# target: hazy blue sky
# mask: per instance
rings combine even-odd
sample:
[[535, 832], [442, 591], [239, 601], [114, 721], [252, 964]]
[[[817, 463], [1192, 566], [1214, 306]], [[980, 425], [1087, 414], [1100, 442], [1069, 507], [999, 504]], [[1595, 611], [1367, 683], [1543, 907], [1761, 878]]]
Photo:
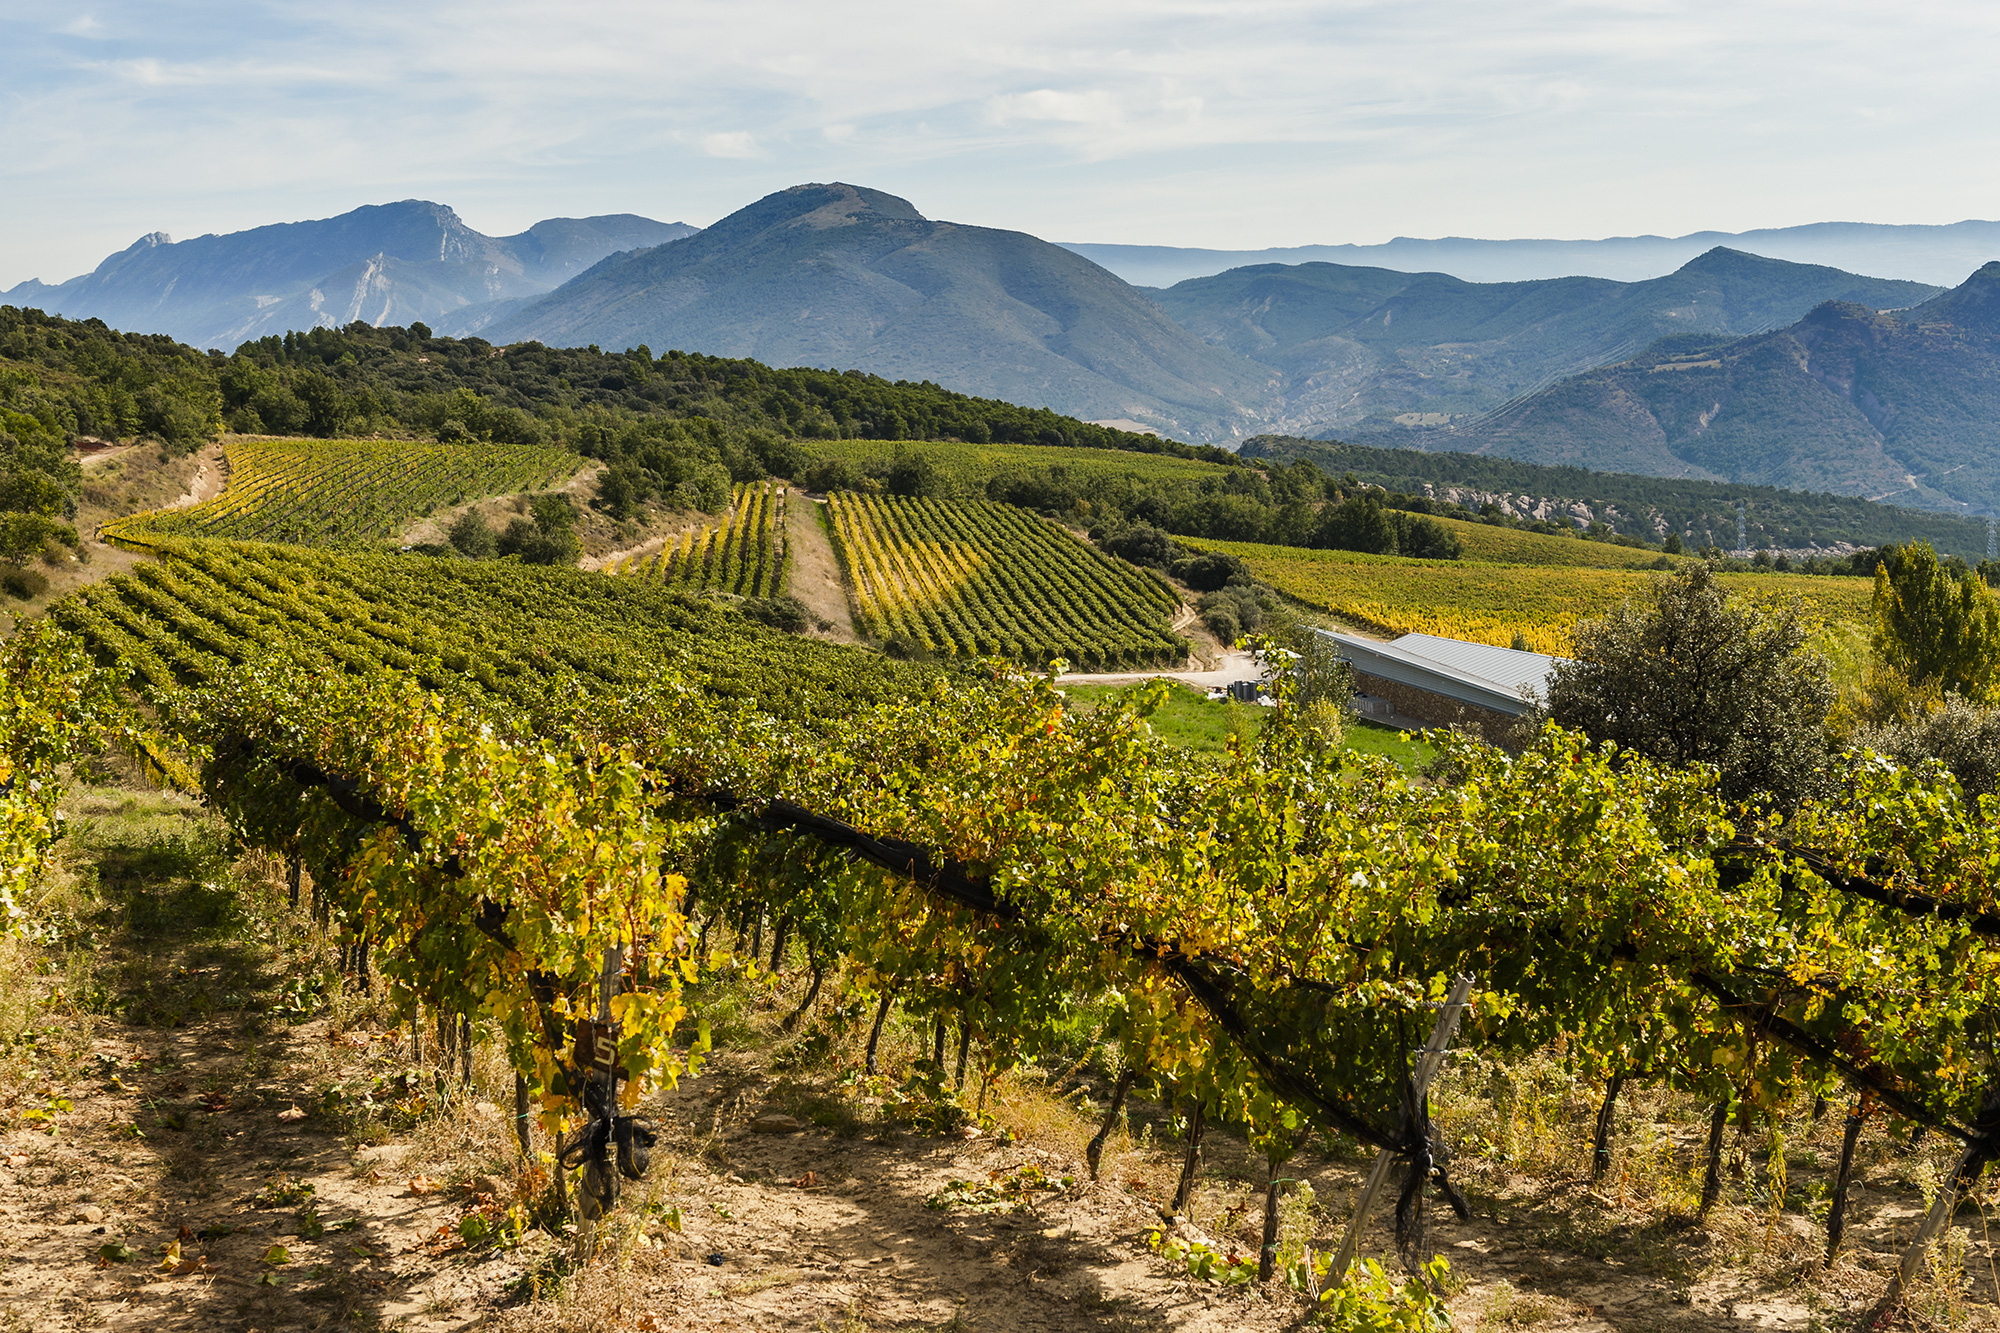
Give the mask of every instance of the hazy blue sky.
[[0, 283], [70, 277], [153, 229], [184, 238], [414, 196], [446, 202], [483, 232], [510, 233], [542, 217], [620, 211], [704, 224], [764, 193], [800, 181], [842, 179], [904, 194], [929, 216], [1025, 229], [1050, 239], [1246, 247], [1443, 235], [1572, 237], [1752, 228], [1832, 219], [1938, 223], [2000, 214], [2000, 5], [1971, 3], [1580, 3], [1450, 0], [1310, 3], [1030, 0], [988, 5], [940, 3], [527, 3], [493, 0], [97, 4], [10, 0], [0, 11]]

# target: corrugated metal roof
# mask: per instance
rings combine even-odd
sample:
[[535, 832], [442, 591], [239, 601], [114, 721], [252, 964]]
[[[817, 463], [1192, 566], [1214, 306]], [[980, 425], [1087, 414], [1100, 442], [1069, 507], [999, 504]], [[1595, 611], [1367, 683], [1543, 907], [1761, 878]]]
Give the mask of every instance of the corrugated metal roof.
[[1510, 690], [1530, 688], [1538, 700], [1544, 695], [1547, 679], [1559, 659], [1548, 655], [1412, 632], [1394, 640], [1394, 646], [1450, 668]]
[[1332, 641], [1356, 670], [1511, 716], [1519, 716], [1545, 696], [1547, 679], [1558, 659], [1545, 655], [1419, 634], [1406, 635], [1390, 644], [1330, 631], [1318, 631]]

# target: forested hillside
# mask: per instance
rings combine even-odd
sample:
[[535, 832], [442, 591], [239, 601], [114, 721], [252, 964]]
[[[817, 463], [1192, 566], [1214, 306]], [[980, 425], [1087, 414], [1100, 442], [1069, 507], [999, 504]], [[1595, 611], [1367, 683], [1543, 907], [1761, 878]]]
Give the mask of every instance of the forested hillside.
[[[855, 371], [778, 370], [750, 361], [635, 350], [551, 349], [531, 342], [502, 350], [479, 338], [438, 338], [425, 327], [320, 329], [250, 342], [231, 355], [199, 352], [163, 336], [119, 334], [95, 322], [0, 307], [0, 408], [7, 411], [11, 439], [58, 449], [72, 436], [152, 440], [182, 452], [226, 429], [248, 434], [384, 435], [561, 446], [613, 465], [606, 495], [615, 510], [654, 496], [713, 511], [727, 501], [729, 483], [789, 474], [802, 465], [795, 440], [855, 437], [1011, 442], [1161, 452], [1233, 465], [1233, 455], [1079, 421], [1050, 411], [956, 394], [927, 383], [895, 383]], [[46, 469], [73, 509], [75, 468], [51, 453]]]
[[151, 437], [171, 449], [186, 449], [216, 434], [222, 422], [222, 400], [212, 359], [161, 335], [121, 334], [96, 323], [76, 323], [0, 306], [0, 563], [19, 566], [51, 542], [74, 547], [78, 537], [68, 521], [74, 517], [83, 474], [70, 445], [74, 440]]

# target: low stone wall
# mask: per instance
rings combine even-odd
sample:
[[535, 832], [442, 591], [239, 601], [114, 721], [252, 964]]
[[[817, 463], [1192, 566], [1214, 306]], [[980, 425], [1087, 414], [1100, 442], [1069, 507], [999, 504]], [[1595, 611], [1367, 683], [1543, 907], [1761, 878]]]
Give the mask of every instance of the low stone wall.
[[1388, 700], [1397, 713], [1432, 726], [1451, 728], [1510, 750], [1519, 748], [1512, 735], [1518, 719], [1494, 710], [1461, 702], [1444, 696], [1357, 670], [1354, 678], [1357, 691]]

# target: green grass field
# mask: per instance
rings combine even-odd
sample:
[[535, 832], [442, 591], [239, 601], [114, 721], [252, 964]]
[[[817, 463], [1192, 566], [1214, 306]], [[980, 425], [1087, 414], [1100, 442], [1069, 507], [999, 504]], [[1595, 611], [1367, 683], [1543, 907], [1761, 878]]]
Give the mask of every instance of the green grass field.
[[[1233, 735], [1252, 741], [1263, 727], [1267, 712], [1260, 705], [1208, 700], [1200, 689], [1173, 682], [1167, 703], [1149, 719], [1156, 733], [1169, 744], [1196, 751], [1223, 752]], [[1414, 769], [1433, 759], [1436, 749], [1416, 736], [1377, 723], [1350, 719], [1342, 747], [1356, 753], [1386, 756], [1407, 769]], [[1124, 685], [1064, 685], [1063, 692], [1074, 707], [1091, 708], [1099, 706], [1135, 687]]]

